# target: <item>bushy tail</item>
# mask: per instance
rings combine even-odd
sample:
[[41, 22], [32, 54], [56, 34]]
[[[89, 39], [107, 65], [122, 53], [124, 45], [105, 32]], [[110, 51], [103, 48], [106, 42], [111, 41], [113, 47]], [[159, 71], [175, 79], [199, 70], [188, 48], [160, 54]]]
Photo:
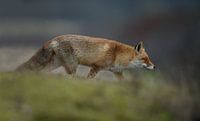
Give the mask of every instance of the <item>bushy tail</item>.
[[34, 55], [26, 62], [19, 66], [16, 70], [17, 71], [39, 71], [45, 67], [52, 59], [53, 55], [55, 54], [53, 50], [54, 49], [48, 48], [43, 47], [41, 48], [37, 51], [35, 55]]

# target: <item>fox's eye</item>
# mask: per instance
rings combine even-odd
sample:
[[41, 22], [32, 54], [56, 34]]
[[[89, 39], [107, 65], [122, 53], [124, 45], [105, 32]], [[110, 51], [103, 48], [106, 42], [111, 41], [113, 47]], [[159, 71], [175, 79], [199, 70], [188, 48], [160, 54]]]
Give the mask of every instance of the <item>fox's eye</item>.
[[145, 58], [141, 58], [142, 61], [145, 61], [147, 59]]

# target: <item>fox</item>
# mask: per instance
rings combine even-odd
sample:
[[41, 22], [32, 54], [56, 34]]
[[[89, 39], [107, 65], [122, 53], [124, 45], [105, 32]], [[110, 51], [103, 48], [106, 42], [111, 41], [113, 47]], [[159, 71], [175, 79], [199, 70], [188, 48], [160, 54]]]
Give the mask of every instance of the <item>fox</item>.
[[63, 35], [55, 37], [53, 39], [46, 41], [40, 49], [27, 61], [18, 67], [17, 66], [16, 71], [40, 71], [46, 68], [50, 67], [50, 70], [53, 70], [61, 66], [64, 67], [67, 74], [75, 75], [78, 65], [83, 65], [88, 66], [91, 68], [87, 76], [89, 78], [94, 78], [99, 71], [103, 70], [107, 70], [113, 72], [115, 76], [118, 80], [123, 80], [124, 78], [123, 74], [123, 70], [131, 68], [145, 68], [149, 70], [155, 69], [155, 65], [151, 61], [145, 49], [142, 40], [137, 45], [133, 46], [119, 42], [115, 40], [108, 39], [88, 36], [67, 34], [68, 35]]

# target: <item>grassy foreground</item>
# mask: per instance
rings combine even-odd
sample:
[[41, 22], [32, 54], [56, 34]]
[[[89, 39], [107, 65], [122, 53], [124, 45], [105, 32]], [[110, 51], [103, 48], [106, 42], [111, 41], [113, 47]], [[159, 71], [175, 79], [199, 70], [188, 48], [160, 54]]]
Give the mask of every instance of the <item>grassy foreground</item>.
[[[155, 75], [157, 79], [153, 78], [152, 75], [147, 75], [143, 78], [139, 79], [136, 81], [122, 81], [124, 82], [114, 81], [86, 80], [77, 78], [73, 79], [69, 79], [59, 76], [53, 76], [37, 74], [27, 74], [5, 73], [0, 73], [0, 121], [172, 121], [177, 120], [177, 116], [181, 106], [189, 102], [187, 94], [177, 87], [162, 82], [162, 78], [157, 75]], [[148, 77], [148, 80], [144, 79]]]

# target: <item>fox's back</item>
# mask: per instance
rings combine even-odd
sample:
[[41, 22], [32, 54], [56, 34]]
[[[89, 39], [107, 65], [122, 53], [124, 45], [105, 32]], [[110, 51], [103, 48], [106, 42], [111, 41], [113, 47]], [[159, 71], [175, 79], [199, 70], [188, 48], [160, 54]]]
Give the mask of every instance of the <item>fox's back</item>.
[[[58, 41], [60, 45], [68, 46], [72, 47], [74, 53], [80, 60], [78, 61], [82, 61], [84, 63], [92, 63], [97, 61], [101, 58], [105, 58], [105, 56], [113, 56], [114, 49], [117, 44], [121, 44], [120, 43], [112, 40], [100, 38], [92, 37], [77, 35], [63, 35], [52, 39]], [[90, 61], [92, 62], [87, 62]]]

